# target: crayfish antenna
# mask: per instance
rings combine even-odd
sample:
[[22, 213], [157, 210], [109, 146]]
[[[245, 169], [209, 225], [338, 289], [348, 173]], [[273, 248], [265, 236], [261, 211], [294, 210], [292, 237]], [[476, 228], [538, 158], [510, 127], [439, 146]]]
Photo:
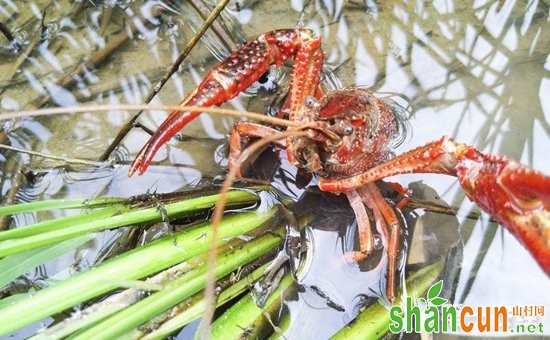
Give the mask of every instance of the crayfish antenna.
[[261, 139], [253, 143], [242, 152], [238, 159], [235, 166], [231, 167], [225, 178], [220, 191], [219, 198], [215, 205], [212, 220], [212, 242], [208, 254], [208, 258], [207, 279], [204, 296], [205, 301], [211, 301], [206, 307], [203, 316], [203, 324], [208, 325], [212, 319], [215, 308], [213, 301], [215, 301], [215, 262], [218, 251], [217, 243], [219, 227], [227, 200], [227, 194], [231, 188], [240, 170], [240, 164], [244, 163], [249, 156], [254, 154], [266, 145], [275, 141], [287, 138], [293, 136], [307, 136], [307, 132], [290, 129], [286, 131], [272, 134]]

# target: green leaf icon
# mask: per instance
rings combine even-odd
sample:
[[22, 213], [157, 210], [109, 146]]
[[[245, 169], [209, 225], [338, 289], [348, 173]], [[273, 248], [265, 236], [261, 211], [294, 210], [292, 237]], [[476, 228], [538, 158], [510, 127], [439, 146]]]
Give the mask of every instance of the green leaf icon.
[[430, 301], [432, 305], [437, 306], [444, 304], [449, 300], [439, 297], [435, 297]]
[[426, 299], [420, 297], [420, 298], [417, 299], [421, 302], [421, 303], [426, 304]]
[[440, 281], [433, 285], [429, 290], [427, 294], [427, 296], [429, 299], [433, 299], [439, 295], [441, 291], [443, 282], [441, 279]]

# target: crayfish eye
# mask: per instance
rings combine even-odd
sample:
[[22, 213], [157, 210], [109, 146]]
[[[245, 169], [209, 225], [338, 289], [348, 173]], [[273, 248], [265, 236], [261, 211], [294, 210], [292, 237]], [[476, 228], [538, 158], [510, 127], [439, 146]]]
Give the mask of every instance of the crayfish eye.
[[314, 108], [319, 106], [320, 104], [318, 100], [315, 97], [311, 96], [307, 96], [305, 99], [305, 103], [306, 107], [310, 108]]
[[353, 135], [354, 129], [351, 125], [348, 125], [344, 127], [342, 131], [343, 135], [348, 136], [350, 136], [352, 133]]

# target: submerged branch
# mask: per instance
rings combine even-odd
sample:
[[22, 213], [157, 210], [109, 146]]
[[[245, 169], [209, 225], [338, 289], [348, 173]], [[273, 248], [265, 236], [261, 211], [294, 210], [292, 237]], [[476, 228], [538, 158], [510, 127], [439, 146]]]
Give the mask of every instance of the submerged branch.
[[[234, 41], [227, 28], [224, 24], [217, 21], [211, 22], [211, 28], [216, 35], [229, 51], [233, 51], [237, 49], [237, 45]], [[209, 14], [208, 15], [209, 9], [202, 1], [196, 0], [190, 0], [189, 3], [198, 13], [205, 22], [208, 20]]]
[[[411, 199], [407, 206], [408, 207], [414, 209], [423, 209], [427, 211], [442, 214], [451, 215], [456, 216], [459, 210], [459, 207], [447, 206], [443, 205], [433, 202], [415, 199]], [[472, 211], [465, 215], [466, 218], [473, 220], [478, 220], [481, 216], [480, 212]], [[497, 223], [494, 219], [490, 218], [489, 221]]]
[[9, 29], [4, 23], [0, 22], [0, 31], [6, 38], [10, 43], [14, 41], [15, 39], [13, 35]]

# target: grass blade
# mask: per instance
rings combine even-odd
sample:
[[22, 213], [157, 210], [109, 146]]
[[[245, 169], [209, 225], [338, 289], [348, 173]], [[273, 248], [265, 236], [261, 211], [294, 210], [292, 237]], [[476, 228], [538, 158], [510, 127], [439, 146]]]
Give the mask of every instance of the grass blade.
[[[215, 320], [211, 327], [211, 332], [210, 337], [213, 339], [234, 339], [249, 338], [253, 339], [257, 338], [261, 339], [266, 338], [269, 334], [271, 326], [270, 321], [266, 317], [266, 313], [274, 317], [280, 310], [280, 304], [284, 301], [284, 297], [294, 292], [296, 287], [294, 279], [291, 275], [287, 274], [280, 282], [277, 289], [269, 296], [263, 309], [257, 306], [252, 294], [248, 294]], [[276, 316], [281, 318], [281, 315]]]
[[[117, 280], [129, 280], [138, 279], [159, 271], [195, 256], [207, 250], [209, 246], [208, 238], [211, 232], [211, 226], [207, 222], [196, 227], [150, 243], [106, 262], [99, 266], [90, 270], [79, 274], [49, 288], [43, 290], [15, 304], [10, 305], [0, 310], [0, 335], [4, 335], [31, 323], [64, 310], [82, 302], [98, 296], [119, 287]], [[225, 218], [220, 226], [220, 244], [225, 243], [228, 238], [239, 236], [268, 221], [275, 213], [276, 209], [272, 208], [264, 213], [243, 213]]]
[[[91, 232], [131, 225], [147, 223], [160, 222], [163, 218], [156, 207], [141, 209], [135, 209], [126, 213], [105, 218], [68, 226], [61, 229], [31, 235], [27, 237], [0, 241], [0, 257], [11, 255], [34, 248], [70, 239]], [[194, 198], [164, 205], [167, 216], [171, 218], [193, 213], [213, 207], [219, 198], [219, 194]], [[241, 190], [236, 190], [228, 193], [228, 198], [232, 204], [236, 204], [256, 202], [258, 199], [257, 195]], [[12, 231], [0, 232], [0, 240], [2, 234], [11, 232]], [[34, 229], [33, 225], [26, 228]]]
[[[143, 297], [141, 291], [130, 289], [111, 296], [84, 309], [80, 315], [75, 315], [41, 331], [28, 340], [57, 339], [65, 338], [73, 333], [96, 323], [104, 318], [121, 310]], [[151, 320], [131, 333], [125, 335], [124, 338], [143, 339], [149, 339], [153, 338], [162, 339], [200, 317], [204, 309], [203, 293], [201, 292], [182, 302], [177, 306], [165, 312], [160, 316]], [[230, 284], [225, 285], [217, 300], [217, 305], [219, 306], [241, 294], [263, 275], [268, 265], [264, 264], [236, 282], [227, 280]], [[163, 282], [180, 270], [181, 265], [177, 265], [147, 280], [146, 282]], [[184, 263], [193, 261], [192, 259]]]
[[32, 249], [25, 252], [10, 256], [0, 260], [0, 290], [16, 278], [39, 265], [78, 247], [94, 238], [94, 234], [89, 234], [70, 240], [62, 242], [58, 244]]
[[[154, 293], [144, 299], [77, 335], [74, 339], [102, 338], [109, 339], [116, 338], [132, 330], [144, 322], [154, 317], [204, 288], [206, 281], [207, 262], [204, 258], [204, 263], [194, 270], [175, 280], [163, 290]], [[246, 243], [239, 249], [225, 253], [218, 257], [215, 273], [217, 279], [225, 276], [257, 258], [282, 242], [281, 238], [271, 234], [267, 234], [253, 241]]]
[[[382, 337], [389, 332], [390, 318], [388, 308], [379, 303], [375, 303], [365, 308], [350, 324], [344, 327], [331, 338], [335, 340], [342, 339], [377, 339]], [[419, 296], [423, 295], [439, 276], [443, 267], [444, 262], [440, 261], [431, 265], [424, 267], [410, 275], [406, 280], [407, 292], [409, 296]], [[395, 301], [404, 301], [399, 294]]]
[[115, 206], [93, 211], [85, 212], [81, 214], [73, 215], [45, 221], [22, 227], [0, 232], [0, 241], [27, 237], [55, 230], [66, 228], [77, 224], [81, 224], [93, 220], [97, 220], [127, 211], [130, 208], [120, 205]]
[[100, 198], [84, 199], [80, 198], [68, 199], [61, 199], [41, 201], [0, 206], [0, 216], [5, 215], [9, 215], [32, 212], [39, 211], [61, 209], [86, 209], [103, 207], [115, 204], [127, 203], [127, 199], [122, 198], [105, 197], [107, 198]]
[[[130, 338], [140, 338], [143, 340], [163, 339], [182, 328], [189, 323], [199, 318], [203, 313], [205, 309], [205, 302], [203, 299], [203, 294], [199, 293], [190, 301], [186, 301], [187, 308], [183, 311], [165, 322], [157, 329], [146, 335], [139, 332], [132, 333]], [[230, 286], [219, 294], [216, 307], [222, 306], [222, 305], [243, 293], [245, 290], [249, 289], [251, 285], [262, 277], [269, 265], [269, 263], [258, 268], [253, 272]]]

